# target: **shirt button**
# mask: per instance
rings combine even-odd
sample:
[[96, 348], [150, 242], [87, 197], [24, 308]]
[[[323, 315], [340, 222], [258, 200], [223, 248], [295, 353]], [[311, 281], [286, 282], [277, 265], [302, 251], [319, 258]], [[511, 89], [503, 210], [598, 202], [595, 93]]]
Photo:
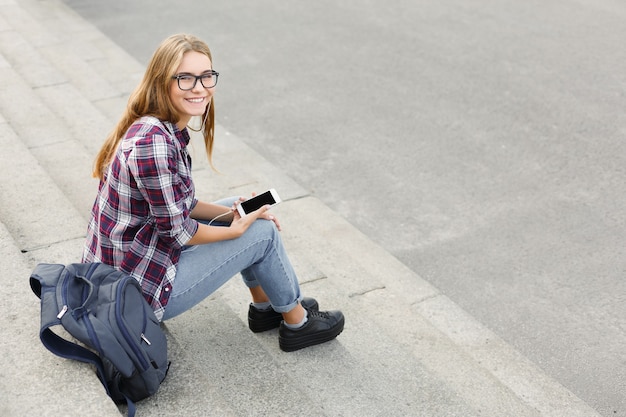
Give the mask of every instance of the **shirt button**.
[[170, 290], [170, 288], [169, 287], [165, 287], [164, 290], [165, 292], [169, 292]]

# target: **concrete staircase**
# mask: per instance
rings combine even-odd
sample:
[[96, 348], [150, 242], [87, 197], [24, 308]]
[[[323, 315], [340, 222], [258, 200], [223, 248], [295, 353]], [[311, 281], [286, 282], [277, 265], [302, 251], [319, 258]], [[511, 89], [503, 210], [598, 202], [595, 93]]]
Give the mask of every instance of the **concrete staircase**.
[[[346, 328], [336, 341], [288, 354], [279, 351], [276, 331], [253, 335], [247, 328], [247, 292], [237, 277], [193, 310], [166, 323], [172, 367], [158, 394], [138, 404], [138, 416], [596, 416], [596, 412], [458, 307], [454, 303], [365, 236], [220, 126], [218, 130], [215, 161], [221, 174], [209, 170], [201, 143], [194, 138], [196, 181], [200, 198], [211, 200], [230, 195], [242, 195], [275, 186], [286, 201], [276, 209], [284, 228], [283, 237], [300, 276], [304, 293], [316, 297], [324, 309], [342, 308], [346, 316]], [[93, 157], [125, 106], [128, 95], [141, 78], [143, 67], [59, 0], [0, 0], [0, 264], [5, 275], [0, 279], [6, 294], [0, 308], [7, 325], [0, 343], [0, 416], [118, 416], [126, 410], [112, 404], [89, 366], [55, 357], [38, 340], [39, 302], [28, 287], [29, 274], [38, 262], [67, 263], [79, 261], [90, 208], [98, 185], [90, 176]]]

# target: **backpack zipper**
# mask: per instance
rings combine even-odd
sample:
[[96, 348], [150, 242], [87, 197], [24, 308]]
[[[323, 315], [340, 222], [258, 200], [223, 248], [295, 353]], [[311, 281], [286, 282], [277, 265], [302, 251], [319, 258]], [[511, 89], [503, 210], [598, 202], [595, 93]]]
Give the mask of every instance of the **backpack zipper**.
[[[89, 314], [83, 314], [82, 318], [84, 319], [85, 325], [90, 339], [94, 345], [95, 349], [102, 354], [102, 349], [99, 340], [92, 324], [89, 318]], [[86, 278], [90, 279], [96, 269], [98, 265], [97, 263], [92, 263], [90, 266], [86, 274]], [[86, 300], [86, 297], [83, 293], [83, 298], [81, 301], [83, 304]]]
[[145, 343], [147, 343], [147, 345], [151, 345], [151, 343], [143, 333], [142, 332], [140, 336], [142, 340], [144, 340]]
[[62, 301], [63, 305], [61, 310], [60, 311], [57, 316], [57, 319], [61, 319], [65, 314], [68, 311], [67, 298], [68, 279], [67, 278], [68, 272], [64, 269], [62, 277], [61, 296]]
[[61, 319], [65, 314], [68, 310], [68, 306], [67, 305], [63, 305], [62, 309], [56, 317], [58, 318], [56, 319]]
[[[134, 278], [130, 277], [126, 277], [123, 283], [117, 286], [117, 290], [116, 299], [119, 301], [116, 303], [115, 310], [116, 319], [120, 330], [136, 357], [142, 367], [142, 370], [147, 369], [149, 365], [143, 354], [143, 351], [136, 341], [129, 332], [123, 319], [121, 312], [122, 308], [121, 303], [123, 290], [129, 285], [132, 285], [129, 280]], [[141, 338], [149, 345], [151, 344], [142, 333]], [[143, 296], [140, 289], [140, 296]]]

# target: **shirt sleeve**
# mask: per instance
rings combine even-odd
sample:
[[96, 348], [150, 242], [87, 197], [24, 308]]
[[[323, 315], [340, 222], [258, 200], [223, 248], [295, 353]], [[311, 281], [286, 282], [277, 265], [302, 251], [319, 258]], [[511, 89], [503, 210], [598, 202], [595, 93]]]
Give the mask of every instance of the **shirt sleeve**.
[[147, 137], [138, 139], [128, 157], [128, 166], [143, 197], [149, 205], [150, 215], [154, 218], [157, 231], [161, 239], [168, 244], [181, 247], [191, 239], [198, 229], [198, 223], [189, 216], [194, 204], [193, 187], [191, 177], [184, 177], [180, 175], [180, 167], [184, 162], [177, 148], [166, 135], [153, 134]]

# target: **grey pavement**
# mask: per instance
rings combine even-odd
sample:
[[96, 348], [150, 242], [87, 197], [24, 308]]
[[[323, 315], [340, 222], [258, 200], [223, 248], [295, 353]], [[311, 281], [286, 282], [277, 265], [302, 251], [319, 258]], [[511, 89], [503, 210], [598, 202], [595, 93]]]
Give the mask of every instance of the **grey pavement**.
[[625, 2], [618, 0], [440, 0], [393, 0], [383, 3], [367, 0], [288, 2], [281, 0], [186, 0], [176, 3], [178, 12], [172, 13], [167, 0], [63, 0], [140, 62], [146, 64], [155, 45], [170, 32], [184, 30], [209, 41], [221, 80], [217, 90], [218, 122], [388, 251], [603, 415], [626, 414], [626, 326], [626, 257], [623, 243], [626, 232], [624, 167], [626, 163], [626, 95]]
[[[276, 331], [253, 335], [246, 327], [247, 292], [237, 278], [189, 312], [166, 323], [172, 368], [158, 394], [138, 404], [138, 416], [379, 416], [595, 416], [599, 414], [435, 288], [245, 144], [243, 140], [218, 125], [215, 160], [221, 174], [208, 169], [200, 142], [195, 141], [195, 175], [199, 198], [212, 199], [275, 187], [286, 201], [275, 209], [284, 226], [284, 239], [307, 295], [315, 296], [323, 308], [341, 308], [346, 316], [346, 328], [336, 341], [286, 355], [278, 347]], [[113, 416], [125, 412], [109, 401], [90, 367], [53, 356], [38, 341], [38, 301], [28, 286], [29, 273], [38, 262], [70, 263], [78, 261], [96, 184], [89, 174], [94, 154], [124, 107], [126, 98], [143, 72], [140, 64], [59, 0], [0, 0], [0, 239], [0, 256], [6, 295], [0, 309], [6, 325], [0, 344], [0, 416]]]

